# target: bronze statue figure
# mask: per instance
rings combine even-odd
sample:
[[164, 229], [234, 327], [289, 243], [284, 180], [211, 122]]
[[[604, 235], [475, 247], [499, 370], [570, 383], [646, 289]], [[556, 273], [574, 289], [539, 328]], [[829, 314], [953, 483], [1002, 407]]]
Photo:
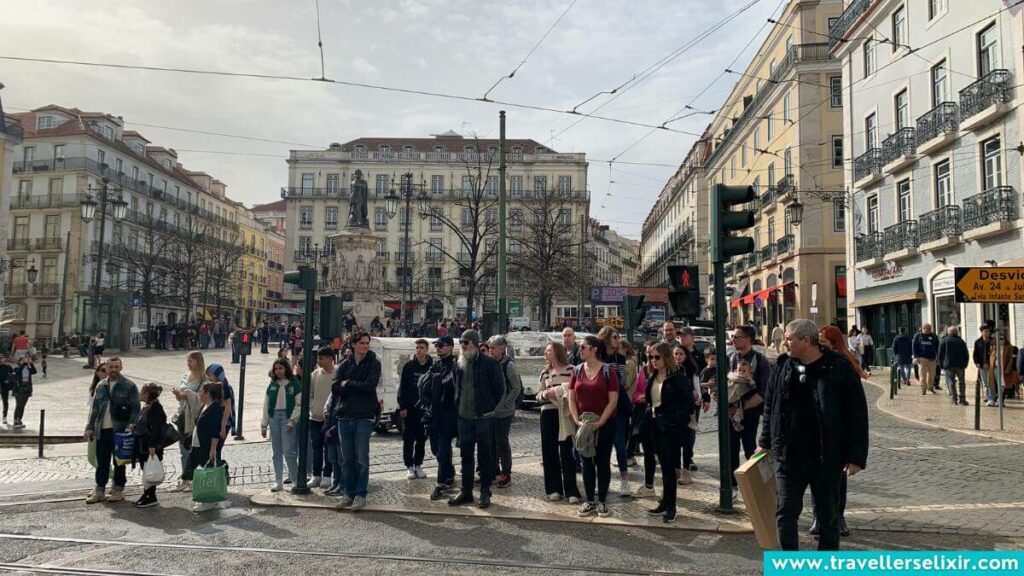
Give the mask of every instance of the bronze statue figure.
[[368, 187], [367, 182], [363, 179], [361, 170], [356, 170], [351, 185], [351, 195], [349, 203], [349, 215], [346, 227], [368, 228], [369, 224], [367, 215], [368, 193]]

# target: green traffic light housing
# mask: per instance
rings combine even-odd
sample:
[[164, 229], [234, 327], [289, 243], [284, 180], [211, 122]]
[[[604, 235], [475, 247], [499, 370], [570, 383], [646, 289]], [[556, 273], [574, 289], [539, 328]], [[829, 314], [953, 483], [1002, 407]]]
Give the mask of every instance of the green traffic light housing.
[[713, 262], [728, 262], [732, 257], [754, 252], [754, 240], [749, 237], [732, 235], [733, 232], [750, 228], [755, 224], [755, 213], [751, 210], [731, 210], [733, 206], [749, 203], [756, 199], [756, 194], [752, 186], [731, 186], [716, 184], [711, 188], [711, 212], [710, 216], [711, 232], [711, 254]]
[[294, 285], [303, 290], [311, 291], [315, 291], [317, 282], [316, 272], [313, 268], [306, 266], [301, 266], [298, 270], [285, 272], [283, 276], [284, 283]]

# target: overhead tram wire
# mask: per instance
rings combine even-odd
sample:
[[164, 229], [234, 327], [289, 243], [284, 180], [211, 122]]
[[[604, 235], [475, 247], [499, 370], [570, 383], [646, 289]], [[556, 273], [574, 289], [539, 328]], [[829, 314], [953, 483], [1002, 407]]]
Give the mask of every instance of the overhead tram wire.
[[543, 42], [576, 3], [579, 0], [572, 0], [555, 21], [551, 25], [542, 36], [528, 52], [525, 57], [521, 60], [507, 76], [500, 77], [483, 95], [482, 100], [487, 102], [489, 93], [495, 89], [501, 82], [507, 79], [512, 79], [518, 71]]
[[582, 112], [501, 100], [484, 99], [470, 96], [425, 90], [396, 87], [344, 80], [311, 78], [289, 75], [281, 75], [153, 66], [33, 57], [0, 55], [0, 60], [92, 67], [159, 72], [164, 72], [240, 78], [302, 82], [319, 82], [355, 88], [359, 88], [415, 96], [422, 96], [466, 102], [475, 102], [505, 106], [520, 109], [569, 115], [636, 127], [655, 128], [675, 133], [693, 136], [700, 136], [693, 132], [648, 124], [640, 122]]
[[327, 81], [325, 74], [325, 62], [321, 30], [319, 0], [315, 0], [317, 32], [317, 44], [319, 49], [321, 68], [321, 77], [317, 80], [323, 81]]
[[[760, 0], [752, 0], [747, 4], [743, 6], [697, 36], [674, 50], [664, 57], [611, 91], [597, 93], [581, 103], [577, 107], [603, 94], [612, 94], [610, 98], [592, 110], [591, 114], [601, 109], [619, 97], [624, 93], [642, 82], [682, 54], [695, 46], [730, 22], [741, 14], [760, 2]], [[552, 137], [556, 138], [580, 124], [585, 118], [581, 118]]]

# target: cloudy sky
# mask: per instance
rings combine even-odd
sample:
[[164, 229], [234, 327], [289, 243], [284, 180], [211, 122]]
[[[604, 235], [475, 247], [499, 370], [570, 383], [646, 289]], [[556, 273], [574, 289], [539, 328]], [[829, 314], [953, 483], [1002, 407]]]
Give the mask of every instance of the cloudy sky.
[[[364, 136], [423, 136], [448, 130], [496, 138], [499, 105], [419, 96], [315, 82], [244, 78], [0, 60], [4, 109], [19, 111], [51, 103], [116, 114], [156, 144], [176, 148], [186, 168], [205, 171], [227, 183], [230, 196], [249, 205], [276, 200], [287, 176], [286, 157], [289, 149], [326, 146]], [[0, 22], [1, 56], [69, 60], [312, 78], [320, 76], [315, 0], [135, 0], [40, 0], [8, 4]], [[497, 2], [486, 0], [320, 0], [320, 18], [328, 79], [478, 97], [520, 62], [573, 0]], [[620, 1], [578, 0], [514, 76], [491, 91], [490, 99], [567, 110], [596, 94], [617, 87], [693, 40], [752, 0], [712, 0]], [[650, 129], [590, 119], [581, 122], [569, 115], [504, 107], [508, 113], [508, 137], [536, 139], [559, 151], [586, 152], [590, 161], [589, 184], [593, 199], [592, 214], [626, 235], [638, 237], [642, 220], [673, 167], [617, 164], [607, 164]], [[642, 123], [662, 124], [713, 81], [779, 5], [778, 0], [761, 0], [721, 29], [615, 97], [601, 95], [579, 110]], [[693, 143], [693, 136], [658, 131], [618, 159], [629, 162], [677, 165]], [[726, 74], [693, 103], [695, 109], [714, 110], [727, 95], [737, 77]], [[704, 114], [672, 123], [677, 129], [700, 133], [710, 119]], [[756, 42], [737, 65], [745, 65], [760, 42]]]

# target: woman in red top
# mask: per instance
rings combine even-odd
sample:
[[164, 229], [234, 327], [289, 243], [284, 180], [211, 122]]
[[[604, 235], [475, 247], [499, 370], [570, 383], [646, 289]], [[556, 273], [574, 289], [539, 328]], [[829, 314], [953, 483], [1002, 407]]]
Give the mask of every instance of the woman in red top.
[[[602, 517], [610, 516], [606, 503], [611, 474], [610, 461], [615, 432], [614, 421], [619, 392], [618, 376], [615, 370], [600, 360], [605, 354], [605, 342], [594, 336], [586, 336], [580, 347], [580, 356], [583, 362], [573, 373], [568, 386], [568, 404], [573, 423], [578, 427], [586, 420], [585, 415], [597, 416], [597, 420], [589, 423], [596, 435], [596, 452], [594, 457], [581, 457], [584, 484], [587, 501], [583, 503], [578, 513], [581, 517], [596, 514]], [[597, 501], [595, 504], [595, 474], [597, 482]]]

